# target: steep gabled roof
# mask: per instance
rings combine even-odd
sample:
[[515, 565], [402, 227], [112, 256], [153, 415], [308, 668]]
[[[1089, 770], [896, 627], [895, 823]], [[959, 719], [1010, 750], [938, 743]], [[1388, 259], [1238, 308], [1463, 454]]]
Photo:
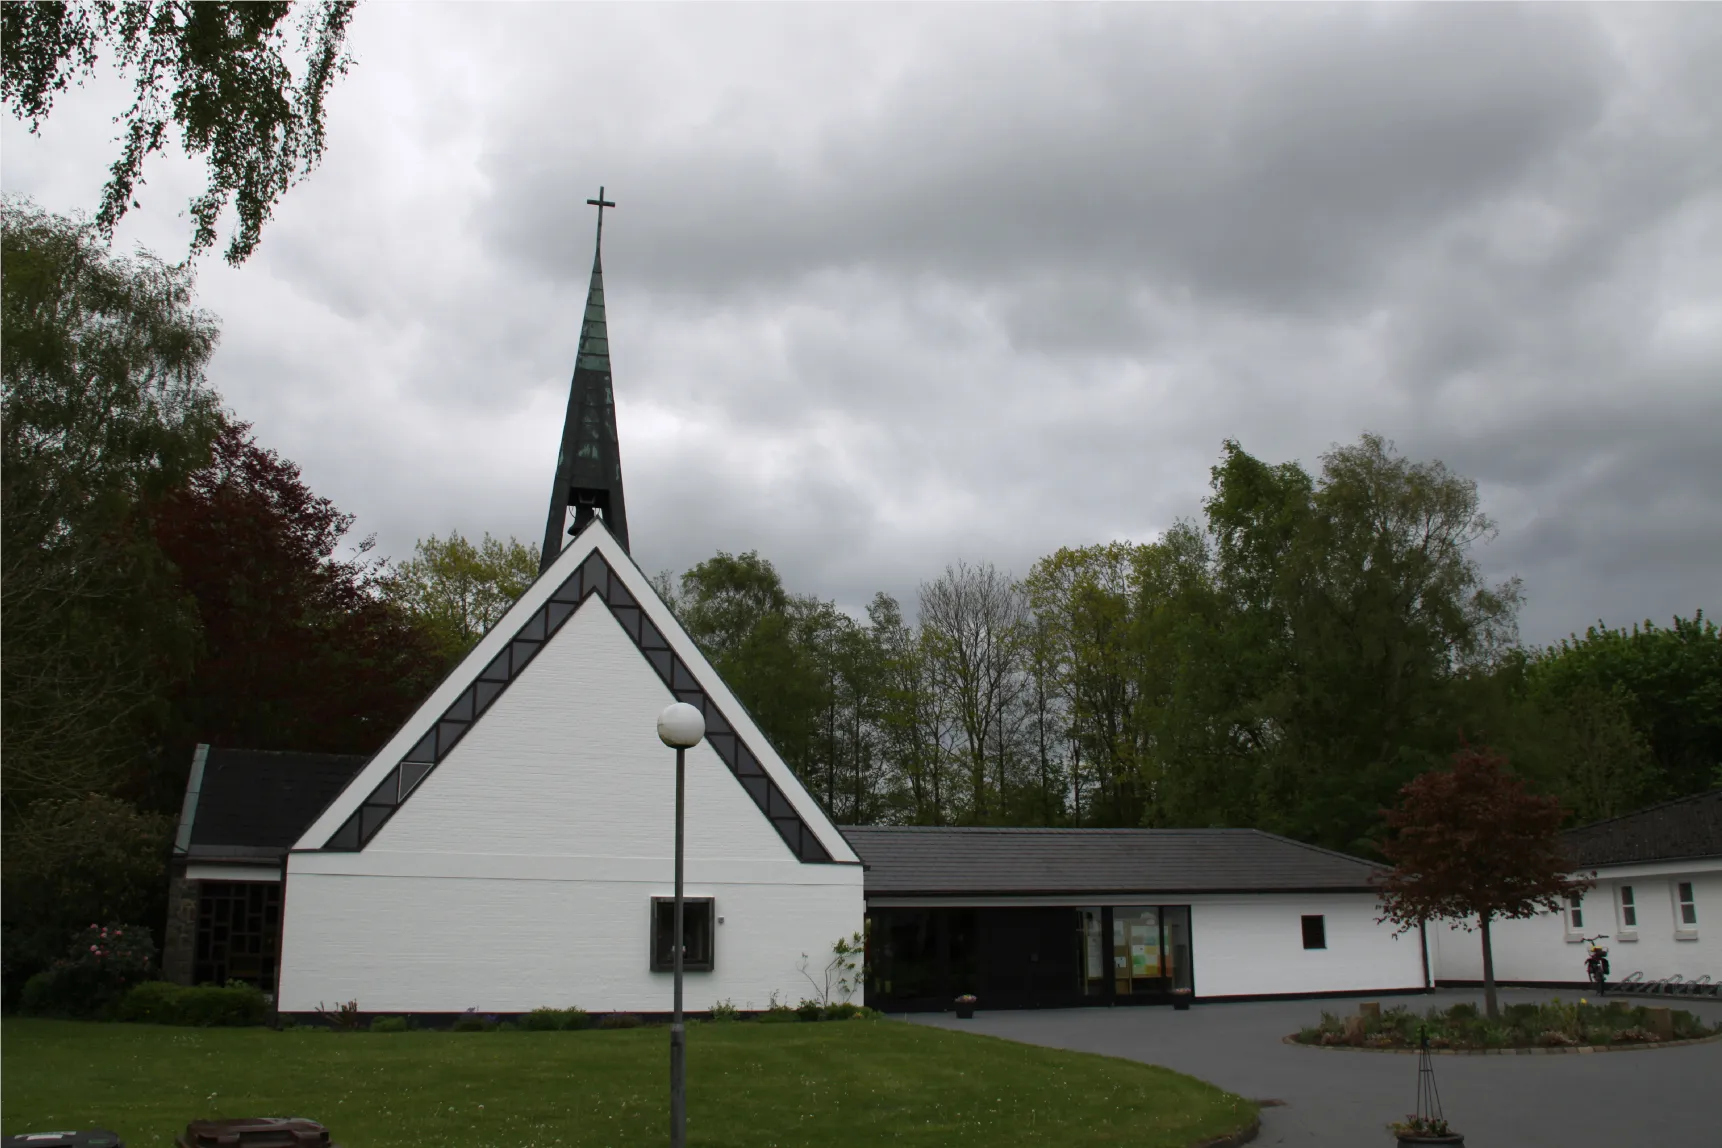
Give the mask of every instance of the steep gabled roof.
[[565, 622], [591, 597], [600, 600], [675, 698], [693, 705], [706, 715], [708, 742], [796, 858], [804, 862], [858, 863], [843, 837], [820, 810], [601, 521], [594, 517], [294, 845], [295, 850], [360, 851], [421, 785], [550, 641], [557, 641]]
[[844, 827], [843, 831], [867, 867], [864, 885], [867, 896], [1103, 895], [1318, 891], [1368, 891], [1372, 876], [1385, 871], [1384, 866], [1253, 829], [1072, 829], [953, 827]]
[[1572, 829], [1564, 835], [1564, 843], [1578, 868], [1722, 857], [1722, 788], [1709, 792], [1673, 800], [1638, 811]]
[[175, 852], [194, 859], [278, 858], [286, 853], [317, 815], [342, 791], [369, 759], [364, 756], [246, 750], [199, 746], [189, 783]]

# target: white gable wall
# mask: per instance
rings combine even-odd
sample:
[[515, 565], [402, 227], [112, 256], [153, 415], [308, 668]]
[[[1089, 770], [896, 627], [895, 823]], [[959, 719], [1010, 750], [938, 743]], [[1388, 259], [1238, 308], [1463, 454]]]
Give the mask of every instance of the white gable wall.
[[[1714, 982], [1722, 979], [1722, 857], [1701, 862], [1602, 867], [1597, 870], [1597, 887], [1584, 895], [1582, 935], [1607, 934], [1611, 981], [1641, 971], [1645, 980], [1677, 975], [1689, 980], [1708, 974]], [[1546, 913], [1525, 919], [1491, 923], [1492, 950], [1497, 982], [1585, 982], [1586, 947], [1558, 913]], [[1431, 927], [1437, 978], [1442, 981], [1482, 981], [1481, 935], [1445, 925]], [[1683, 936], [1676, 931], [1673, 889], [1677, 881], [1693, 881], [1699, 922], [1695, 937]], [[1621, 884], [1633, 888], [1637, 911], [1636, 939], [1624, 939], [1617, 894]]]
[[[674, 753], [655, 736], [656, 715], [675, 698], [597, 598], [586, 601], [360, 853], [291, 853], [285, 899], [280, 1008], [297, 1012], [352, 998], [366, 1012], [522, 1011], [544, 1005], [576, 1005], [594, 1011], [667, 1011], [671, 978], [649, 972], [650, 898], [673, 895]], [[772, 994], [792, 1001], [812, 992], [797, 968], [802, 952], [817, 975], [835, 940], [862, 928], [862, 870], [858, 864], [803, 864], [795, 857], [715, 752], [704, 743], [687, 752], [687, 895], [716, 898], [715, 971], [687, 974], [690, 1010], [729, 998], [741, 1007], [765, 1007]], [[710, 669], [694, 670], [740, 728], [744, 718], [720, 697]], [[803, 792], [785, 787], [806, 819], [820, 827]], [[834, 854], [851, 856], [841, 839], [821, 834]], [[771, 755], [760, 737], [748, 737], [762, 760]], [[332, 806], [328, 829], [340, 823]]]
[[[1161, 897], [1161, 903], [1188, 903], [1191, 907], [1195, 993], [1201, 997], [1419, 990], [1425, 985], [1421, 940], [1417, 930], [1395, 937], [1391, 927], [1374, 923], [1379, 911], [1373, 893]], [[1325, 918], [1326, 949], [1304, 950], [1301, 917], [1318, 914]]]

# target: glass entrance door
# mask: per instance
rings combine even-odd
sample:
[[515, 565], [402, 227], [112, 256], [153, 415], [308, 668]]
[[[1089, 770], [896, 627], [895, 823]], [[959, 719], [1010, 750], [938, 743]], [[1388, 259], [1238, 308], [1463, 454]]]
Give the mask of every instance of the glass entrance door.
[[1164, 983], [1160, 911], [1158, 907], [1120, 907], [1113, 910], [1113, 962], [1114, 992], [1119, 997], [1163, 993], [1168, 986]]

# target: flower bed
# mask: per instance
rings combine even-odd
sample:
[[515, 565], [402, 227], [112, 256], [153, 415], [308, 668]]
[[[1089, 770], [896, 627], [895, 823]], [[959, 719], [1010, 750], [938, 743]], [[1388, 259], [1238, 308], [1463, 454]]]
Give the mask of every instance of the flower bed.
[[1669, 1012], [1671, 1026], [1658, 1033], [1653, 1009], [1617, 1001], [1600, 1006], [1581, 999], [1576, 1005], [1555, 1000], [1542, 1004], [1515, 1004], [1504, 1007], [1499, 1020], [1489, 1020], [1472, 1004], [1460, 1003], [1444, 1011], [1434, 1007], [1421, 1015], [1402, 1005], [1345, 1019], [1323, 1011], [1320, 1024], [1305, 1028], [1290, 1038], [1296, 1043], [1384, 1050], [1417, 1049], [1420, 1033], [1426, 1030], [1431, 1050], [1475, 1050], [1635, 1046], [1699, 1039], [1722, 1033], [1722, 1025], [1712, 1026], [1685, 1010]]

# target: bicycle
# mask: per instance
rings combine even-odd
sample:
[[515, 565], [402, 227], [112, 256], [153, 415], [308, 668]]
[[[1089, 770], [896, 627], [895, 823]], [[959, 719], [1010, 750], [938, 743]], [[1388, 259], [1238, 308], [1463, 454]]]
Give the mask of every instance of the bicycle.
[[1604, 934], [1593, 937], [1580, 937], [1581, 942], [1589, 944], [1590, 948], [1585, 963], [1588, 979], [1592, 981], [1599, 996], [1606, 995], [1606, 979], [1610, 970], [1607, 956], [1608, 950], [1595, 943], [1603, 939], [1607, 939], [1609, 935]]

